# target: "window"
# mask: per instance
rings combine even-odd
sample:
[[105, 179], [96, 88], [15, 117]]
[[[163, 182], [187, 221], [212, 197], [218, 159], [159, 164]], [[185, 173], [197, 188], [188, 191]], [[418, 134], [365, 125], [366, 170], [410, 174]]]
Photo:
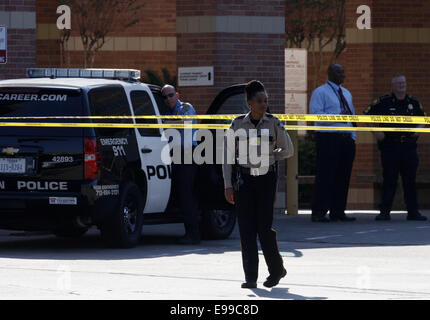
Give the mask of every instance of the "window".
[[[249, 112], [250, 111], [247, 105], [246, 101], [246, 97], [244, 93], [239, 93], [241, 94], [235, 94], [228, 97], [222, 104], [219, 108], [217, 112], [217, 114], [245, 114]], [[212, 121], [212, 123], [223, 124], [228, 124], [232, 122], [229, 120], [214, 120], [216, 121]]]
[[160, 91], [152, 91], [154, 98], [157, 104], [160, 115], [169, 115], [171, 114], [171, 110], [170, 109], [165, 103]]
[[[0, 90], [0, 117], [22, 117], [81, 116], [85, 115], [82, 94], [81, 90], [46, 88], [7, 88], [2, 87]], [[10, 127], [2, 126], [0, 129], [0, 135], [27, 136], [42, 136], [63, 137], [82, 136], [83, 132], [83, 128], [63, 127]], [[58, 122], [63, 123], [73, 123], [78, 121], [75, 119], [20, 119], [16, 120], [3, 120], [3, 122], [31, 122], [54, 123]]]
[[[91, 114], [94, 116], [131, 116], [127, 98], [124, 89], [120, 86], [106, 86], [101, 88], [93, 89], [89, 92], [89, 98]], [[95, 128], [97, 135], [104, 136], [126, 136], [131, 133], [131, 128]], [[93, 123], [133, 123], [132, 119], [93, 119]]]
[[[132, 91], [130, 95], [135, 116], [156, 116], [155, 110], [150, 97], [148, 93], [144, 91]], [[138, 128], [139, 132], [141, 136], [161, 136], [160, 129], [156, 128], [157, 129], [143, 128]], [[136, 124], [158, 124], [157, 119], [136, 119]]]

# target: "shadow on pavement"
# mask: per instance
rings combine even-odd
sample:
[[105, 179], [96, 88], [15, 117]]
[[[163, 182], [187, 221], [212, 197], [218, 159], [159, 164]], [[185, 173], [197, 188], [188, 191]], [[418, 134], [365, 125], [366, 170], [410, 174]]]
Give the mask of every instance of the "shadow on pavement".
[[[202, 241], [201, 245], [187, 246], [176, 244], [177, 239], [183, 235], [183, 224], [172, 224], [174, 225], [145, 226], [141, 243], [136, 248], [128, 249], [110, 249], [105, 247], [101, 241], [98, 230], [94, 228], [81, 238], [75, 239], [58, 238], [53, 235], [0, 230], [0, 258], [74, 260], [117, 260], [153, 258], [194, 254], [204, 255], [213, 254], [221, 254], [229, 252], [240, 252], [240, 244], [237, 226], [229, 239], [224, 240]], [[310, 214], [301, 214], [294, 216], [276, 215], [274, 221], [274, 228], [277, 232], [277, 236], [282, 256], [286, 259], [293, 257], [299, 258], [303, 256], [302, 249], [391, 246], [430, 245], [430, 221], [422, 222], [406, 221], [406, 214], [393, 215], [392, 221], [379, 222], [374, 220], [374, 214], [353, 213], [349, 216], [357, 217], [357, 221], [350, 223], [343, 222], [317, 223], [310, 222]], [[430, 212], [422, 212], [429, 217]]]
[[328, 298], [326, 297], [307, 297], [300, 295], [294, 294], [289, 292], [289, 288], [285, 288], [277, 287], [276, 288], [268, 289], [262, 289], [258, 288], [254, 289], [249, 289], [256, 295], [247, 295], [250, 297], [261, 297], [275, 299], [282, 299], [303, 300], [325, 300]]

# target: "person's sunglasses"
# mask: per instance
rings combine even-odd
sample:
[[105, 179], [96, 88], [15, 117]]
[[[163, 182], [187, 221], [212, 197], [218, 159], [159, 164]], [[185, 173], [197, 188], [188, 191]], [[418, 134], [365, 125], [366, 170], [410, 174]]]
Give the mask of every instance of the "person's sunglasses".
[[172, 97], [176, 94], [174, 93], [169, 93], [171, 94], [163, 95], [163, 99], [171, 98]]

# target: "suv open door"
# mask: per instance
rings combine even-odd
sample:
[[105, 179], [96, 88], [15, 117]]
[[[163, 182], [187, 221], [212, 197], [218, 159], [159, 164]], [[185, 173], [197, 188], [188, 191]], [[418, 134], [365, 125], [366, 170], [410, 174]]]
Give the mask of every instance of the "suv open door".
[[[231, 233], [235, 223], [235, 217], [234, 206], [227, 202], [224, 195], [224, 184], [221, 164], [204, 164], [200, 166], [198, 178], [198, 187], [200, 206], [202, 209], [202, 233], [205, 238], [216, 239], [226, 238], [226, 235]], [[226, 114], [245, 114], [250, 112], [246, 102], [245, 89], [245, 84], [238, 84], [227, 88], [221, 91], [215, 98], [206, 112], [207, 115]], [[215, 120], [210, 119], [206, 120], [202, 120], [200, 124], [230, 124], [231, 120]], [[216, 154], [223, 151], [218, 149], [215, 142], [213, 146], [214, 163], [216, 158]], [[215, 141], [216, 134], [215, 130], [211, 130]]]

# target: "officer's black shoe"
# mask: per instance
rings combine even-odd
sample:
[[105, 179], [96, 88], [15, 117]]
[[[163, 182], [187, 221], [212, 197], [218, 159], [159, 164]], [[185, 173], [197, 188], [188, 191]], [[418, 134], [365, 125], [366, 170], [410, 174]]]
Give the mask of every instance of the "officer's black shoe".
[[377, 216], [375, 218], [376, 221], [387, 221], [391, 220], [391, 218], [390, 214], [382, 213]]
[[257, 283], [255, 282], [245, 282], [241, 284], [241, 288], [255, 288], [257, 287]]
[[330, 220], [333, 221], [352, 222], [357, 220], [356, 219], [355, 217], [349, 217], [345, 215], [344, 216], [340, 216], [330, 217]]
[[269, 288], [273, 287], [277, 285], [281, 279], [287, 275], [287, 272], [285, 268], [283, 268], [283, 270], [281, 274], [277, 276], [272, 276], [271, 274], [263, 284], [264, 286]]
[[329, 222], [331, 221], [327, 218], [323, 216], [319, 216], [313, 215], [311, 217], [311, 221], [314, 222]]
[[183, 245], [196, 245], [200, 244], [200, 240], [198, 239], [194, 239], [187, 235], [184, 236], [178, 239], [177, 243]]
[[427, 217], [420, 214], [421, 213], [418, 213], [414, 214], [408, 214], [407, 219], [407, 220], [414, 221], [426, 221], [427, 219]]

